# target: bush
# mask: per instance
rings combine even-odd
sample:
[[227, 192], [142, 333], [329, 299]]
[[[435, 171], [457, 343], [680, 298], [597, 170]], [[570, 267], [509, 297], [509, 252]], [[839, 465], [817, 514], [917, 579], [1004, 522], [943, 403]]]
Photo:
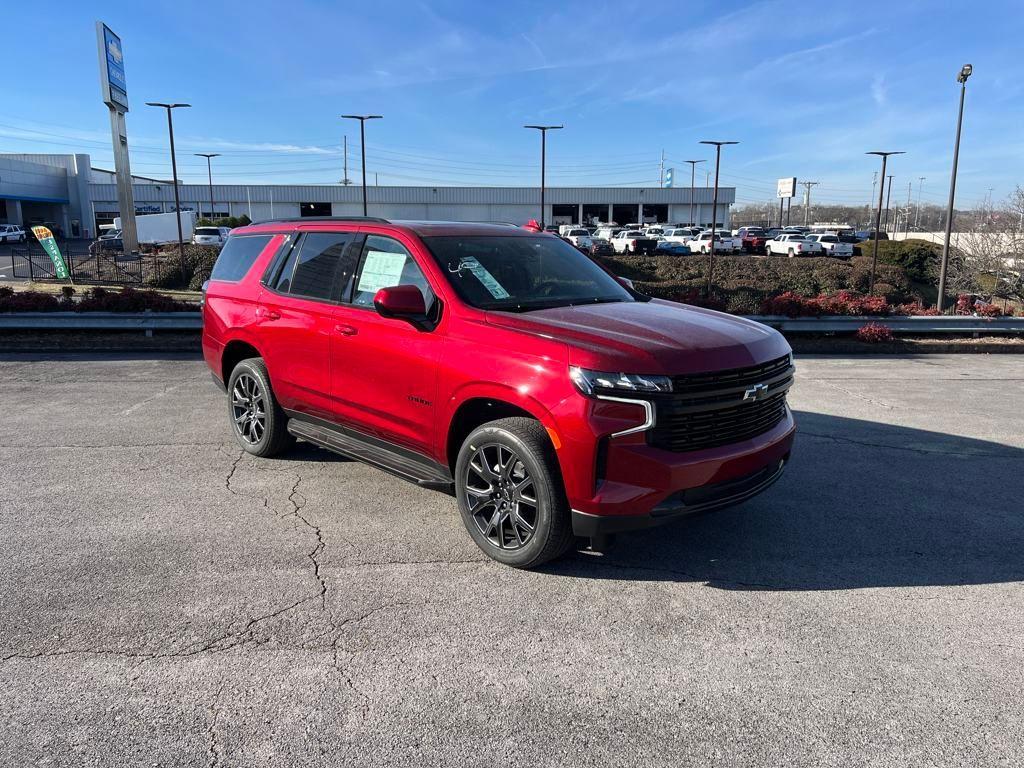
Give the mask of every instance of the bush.
[[156, 269], [146, 280], [147, 285], [164, 288], [187, 288], [193, 290], [199, 290], [208, 278], [219, 252], [216, 247], [186, 244], [184, 250], [185, 275], [182, 277], [177, 245], [168, 246], [161, 249], [153, 258], [160, 261], [159, 279], [156, 275]]
[[889, 327], [876, 323], [868, 323], [857, 330], [854, 335], [856, 339], [863, 342], [872, 343], [890, 342], [894, 340], [893, 334]]
[[[900, 241], [888, 240], [880, 241], [878, 249], [878, 263], [899, 267], [911, 281], [922, 282], [930, 280], [934, 277], [941, 256], [941, 246], [924, 240], [909, 239]], [[861, 247], [862, 256], [870, 260], [872, 249], [871, 243], [863, 243]]]
[[16, 292], [9, 288], [0, 288], [0, 312], [41, 312], [64, 311], [84, 312], [95, 311], [118, 312], [138, 312], [147, 310], [164, 312], [177, 311], [193, 311], [197, 308], [190, 303], [177, 300], [162, 294], [125, 287], [122, 291], [112, 291], [98, 286], [84, 292], [80, 301], [72, 300], [77, 291], [72, 286], [63, 286], [61, 298], [52, 294], [34, 291]]

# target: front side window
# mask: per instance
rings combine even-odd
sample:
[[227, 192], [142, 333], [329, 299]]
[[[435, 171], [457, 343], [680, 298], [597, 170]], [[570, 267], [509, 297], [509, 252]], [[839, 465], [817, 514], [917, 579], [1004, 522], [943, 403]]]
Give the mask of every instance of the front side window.
[[542, 235], [532, 236], [483, 235], [479, 236], [437, 236], [424, 239], [446, 277], [463, 300], [476, 308], [512, 311], [525, 311], [561, 306], [610, 302], [631, 302], [635, 299], [619, 282], [590, 259], [562, 240]]
[[374, 297], [381, 288], [403, 285], [415, 285], [423, 293], [426, 310], [430, 312], [434, 299], [433, 293], [422, 271], [409, 251], [399, 242], [393, 238], [369, 234], [363, 248], [363, 256], [352, 299], [352, 305], [366, 307], [372, 307]]

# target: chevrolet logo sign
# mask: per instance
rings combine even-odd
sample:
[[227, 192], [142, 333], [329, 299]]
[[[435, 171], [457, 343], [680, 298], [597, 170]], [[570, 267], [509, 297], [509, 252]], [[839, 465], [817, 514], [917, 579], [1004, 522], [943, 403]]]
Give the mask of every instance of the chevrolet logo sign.
[[757, 384], [747, 389], [744, 394], [743, 401], [746, 402], [754, 402], [766, 399], [769, 395], [769, 386], [766, 384]]

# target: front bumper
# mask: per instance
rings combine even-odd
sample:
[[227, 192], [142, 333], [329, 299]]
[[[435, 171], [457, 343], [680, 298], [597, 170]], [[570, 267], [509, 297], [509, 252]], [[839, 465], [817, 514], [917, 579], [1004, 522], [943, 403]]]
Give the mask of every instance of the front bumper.
[[780, 478], [790, 457], [788, 452], [784, 457], [759, 470], [738, 478], [705, 486], [684, 490], [671, 495], [645, 515], [605, 515], [591, 514], [573, 509], [571, 514], [574, 536], [593, 538], [621, 532], [653, 527], [680, 519], [720, 509], [740, 503], [764, 491]]
[[693, 451], [673, 451], [651, 445], [645, 432], [617, 437], [607, 436], [624, 423], [620, 419], [631, 413], [631, 424], [637, 424], [640, 417], [638, 406], [602, 402], [591, 413], [589, 422], [599, 438], [592, 432], [586, 445], [582, 441], [563, 444], [561, 453], [572, 452], [574, 467], [593, 467], [590, 472], [563, 472], [576, 536], [591, 536], [654, 526], [682, 517], [714, 510], [746, 500], [766, 489], [777, 480], [789, 459], [796, 429], [791, 413], [787, 407], [784, 419], [763, 433], [731, 444]]

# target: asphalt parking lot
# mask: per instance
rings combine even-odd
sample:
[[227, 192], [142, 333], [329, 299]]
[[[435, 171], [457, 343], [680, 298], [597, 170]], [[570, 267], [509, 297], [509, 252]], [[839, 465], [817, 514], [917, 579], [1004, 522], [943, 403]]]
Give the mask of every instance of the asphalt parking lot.
[[773, 489], [739, 508], [625, 538], [603, 558], [578, 554], [535, 572], [518, 572], [486, 560], [463, 530], [452, 500], [307, 445], [283, 460], [252, 460], [230, 440], [224, 399], [197, 358], [0, 357], [0, 765], [404, 765], [1020, 765], [1024, 755], [1024, 359], [1014, 355], [859, 359], [804, 358], [791, 400], [801, 429], [789, 472]]

